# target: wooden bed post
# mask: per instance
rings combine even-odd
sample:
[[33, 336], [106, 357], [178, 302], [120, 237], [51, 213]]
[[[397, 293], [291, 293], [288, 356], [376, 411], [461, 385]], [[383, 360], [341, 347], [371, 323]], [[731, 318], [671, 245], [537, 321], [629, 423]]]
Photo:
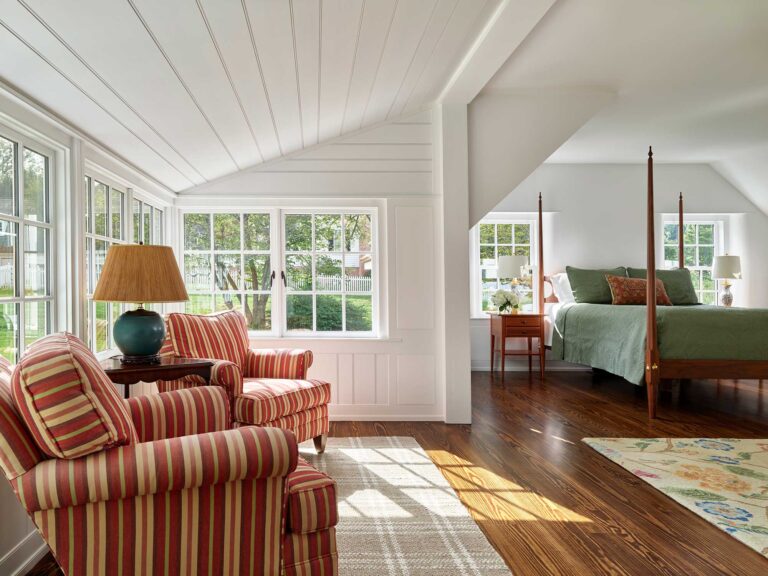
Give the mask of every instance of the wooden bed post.
[[684, 240], [683, 236], [684, 232], [684, 219], [683, 198], [682, 191], [679, 195], [678, 216], [678, 258], [679, 268], [685, 268], [684, 247]]
[[655, 237], [655, 223], [652, 148], [649, 147], [648, 160], [647, 191], [647, 332], [645, 370], [645, 378], [647, 387], [648, 407], [649, 418], [656, 418], [657, 392], [660, 379], [659, 364], [659, 355], [657, 339], [656, 296]]
[[541, 192], [539, 193], [538, 202], [538, 289], [538, 314], [544, 314], [545, 310], [545, 298], [544, 289], [545, 285], [544, 280], [544, 262], [543, 239], [543, 221], [542, 198]]

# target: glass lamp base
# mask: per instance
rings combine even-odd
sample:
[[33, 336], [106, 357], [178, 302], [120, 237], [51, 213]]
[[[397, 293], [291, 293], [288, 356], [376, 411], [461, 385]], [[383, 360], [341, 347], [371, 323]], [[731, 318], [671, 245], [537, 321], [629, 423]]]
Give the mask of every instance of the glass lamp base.
[[725, 284], [723, 288], [723, 292], [721, 296], [721, 302], [724, 307], [731, 307], [733, 303], [733, 296], [730, 290], [730, 285]]

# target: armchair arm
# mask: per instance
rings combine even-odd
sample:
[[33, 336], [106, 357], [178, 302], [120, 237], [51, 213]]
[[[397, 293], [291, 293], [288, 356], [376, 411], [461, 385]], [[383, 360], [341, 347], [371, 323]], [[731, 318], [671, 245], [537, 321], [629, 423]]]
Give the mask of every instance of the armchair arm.
[[72, 460], [55, 459], [43, 461], [31, 470], [14, 480], [14, 489], [28, 512], [64, 508], [90, 503], [123, 499], [245, 480], [286, 476], [296, 468], [298, 456], [297, 442], [292, 432], [276, 428], [261, 428], [248, 426], [226, 431], [171, 439], [120, 447]]
[[294, 379], [306, 379], [307, 372], [313, 361], [312, 351], [300, 349], [248, 349], [246, 356], [244, 376], [250, 378], [271, 378]]
[[230, 427], [229, 401], [225, 390], [217, 386], [201, 386], [187, 389], [130, 398], [125, 401], [141, 442], [145, 442], [190, 435], [225, 430]]
[[[211, 359], [214, 363], [211, 370], [211, 380], [210, 385], [223, 387], [226, 392], [231, 404], [237, 396], [242, 395], [243, 385], [243, 378], [241, 369], [235, 364], [230, 361]], [[166, 392], [192, 388], [207, 385], [202, 377], [195, 375], [191, 375], [177, 380], [169, 381], [157, 381], [158, 387], [161, 391]]]

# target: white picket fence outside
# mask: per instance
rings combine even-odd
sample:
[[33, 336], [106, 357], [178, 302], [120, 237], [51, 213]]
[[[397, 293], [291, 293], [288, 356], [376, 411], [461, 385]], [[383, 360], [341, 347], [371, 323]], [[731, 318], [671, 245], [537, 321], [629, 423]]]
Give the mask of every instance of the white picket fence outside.
[[[26, 266], [25, 277], [28, 285], [37, 286], [45, 286], [47, 281], [45, 266], [34, 264]], [[15, 282], [14, 275], [14, 269], [13, 265], [0, 266], [0, 287], [13, 287]], [[30, 278], [34, 278], [34, 283], [29, 282]]]

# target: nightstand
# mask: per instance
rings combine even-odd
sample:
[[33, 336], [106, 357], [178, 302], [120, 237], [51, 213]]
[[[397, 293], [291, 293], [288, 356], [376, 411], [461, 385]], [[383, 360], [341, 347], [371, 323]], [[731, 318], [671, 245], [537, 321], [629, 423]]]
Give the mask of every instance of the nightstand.
[[[491, 361], [491, 372], [494, 371], [495, 350], [497, 339], [501, 344], [501, 369], [503, 378], [505, 367], [505, 356], [528, 356], [529, 366], [529, 372], [532, 372], [532, 362], [533, 356], [539, 356], [540, 375], [543, 380], [545, 371], [544, 322], [544, 315], [537, 313], [528, 313], [508, 314], [490, 313]], [[520, 350], [506, 351], [506, 338], [527, 338], [527, 350]], [[533, 338], [538, 338], [538, 348], [534, 351], [532, 343]]]

